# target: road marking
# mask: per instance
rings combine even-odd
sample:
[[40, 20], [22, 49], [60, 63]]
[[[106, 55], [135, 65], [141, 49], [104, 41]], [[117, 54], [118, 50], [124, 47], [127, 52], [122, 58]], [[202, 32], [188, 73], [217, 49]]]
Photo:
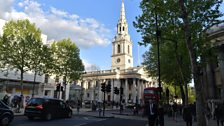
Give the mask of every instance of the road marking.
[[86, 123], [80, 123], [82, 124], [73, 125], [76, 126], [82, 126], [88, 124]]
[[82, 117], [86, 120], [89, 120], [89, 118], [87, 117]]

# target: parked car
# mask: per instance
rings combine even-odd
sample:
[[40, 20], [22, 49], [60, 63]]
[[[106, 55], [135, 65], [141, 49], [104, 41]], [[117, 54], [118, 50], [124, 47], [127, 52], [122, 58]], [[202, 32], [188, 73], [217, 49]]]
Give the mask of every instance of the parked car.
[[64, 117], [71, 118], [72, 116], [72, 110], [69, 106], [68, 104], [67, 104], [63, 101], [58, 99], [46, 98], [32, 98], [27, 102], [27, 106], [26, 104], [24, 115], [28, 117], [28, 119], [32, 120], [33, 119], [36, 117], [38, 117], [47, 120], [51, 120], [53, 118]]
[[4, 102], [0, 101], [0, 126], [7, 126], [11, 123], [14, 118], [14, 115], [12, 111]]

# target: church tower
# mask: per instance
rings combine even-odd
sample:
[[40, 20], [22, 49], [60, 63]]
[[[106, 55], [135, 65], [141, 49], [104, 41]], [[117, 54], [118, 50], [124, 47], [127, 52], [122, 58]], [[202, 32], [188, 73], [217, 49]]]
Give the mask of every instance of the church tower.
[[128, 26], [125, 15], [124, 0], [122, 0], [120, 15], [120, 18], [117, 25], [117, 33], [112, 43], [113, 47], [112, 45], [112, 70], [116, 69], [123, 70], [121, 69], [126, 69], [132, 67], [133, 67], [132, 47], [132, 43], [130, 37], [130, 36], [128, 33]]

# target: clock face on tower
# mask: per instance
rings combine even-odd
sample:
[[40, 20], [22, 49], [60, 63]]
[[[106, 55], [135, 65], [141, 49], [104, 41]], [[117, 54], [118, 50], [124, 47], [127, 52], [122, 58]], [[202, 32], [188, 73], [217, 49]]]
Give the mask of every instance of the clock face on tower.
[[120, 58], [117, 58], [116, 63], [119, 63], [120, 62]]

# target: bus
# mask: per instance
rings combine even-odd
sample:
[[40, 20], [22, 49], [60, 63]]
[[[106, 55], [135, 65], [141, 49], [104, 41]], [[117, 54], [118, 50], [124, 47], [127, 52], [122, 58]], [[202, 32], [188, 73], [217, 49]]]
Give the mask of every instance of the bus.
[[143, 94], [144, 104], [145, 104], [150, 100], [148, 99], [153, 99], [157, 101], [158, 102], [160, 98], [159, 97], [159, 91], [160, 91], [158, 87], [147, 87], [149, 88], [145, 88]]

